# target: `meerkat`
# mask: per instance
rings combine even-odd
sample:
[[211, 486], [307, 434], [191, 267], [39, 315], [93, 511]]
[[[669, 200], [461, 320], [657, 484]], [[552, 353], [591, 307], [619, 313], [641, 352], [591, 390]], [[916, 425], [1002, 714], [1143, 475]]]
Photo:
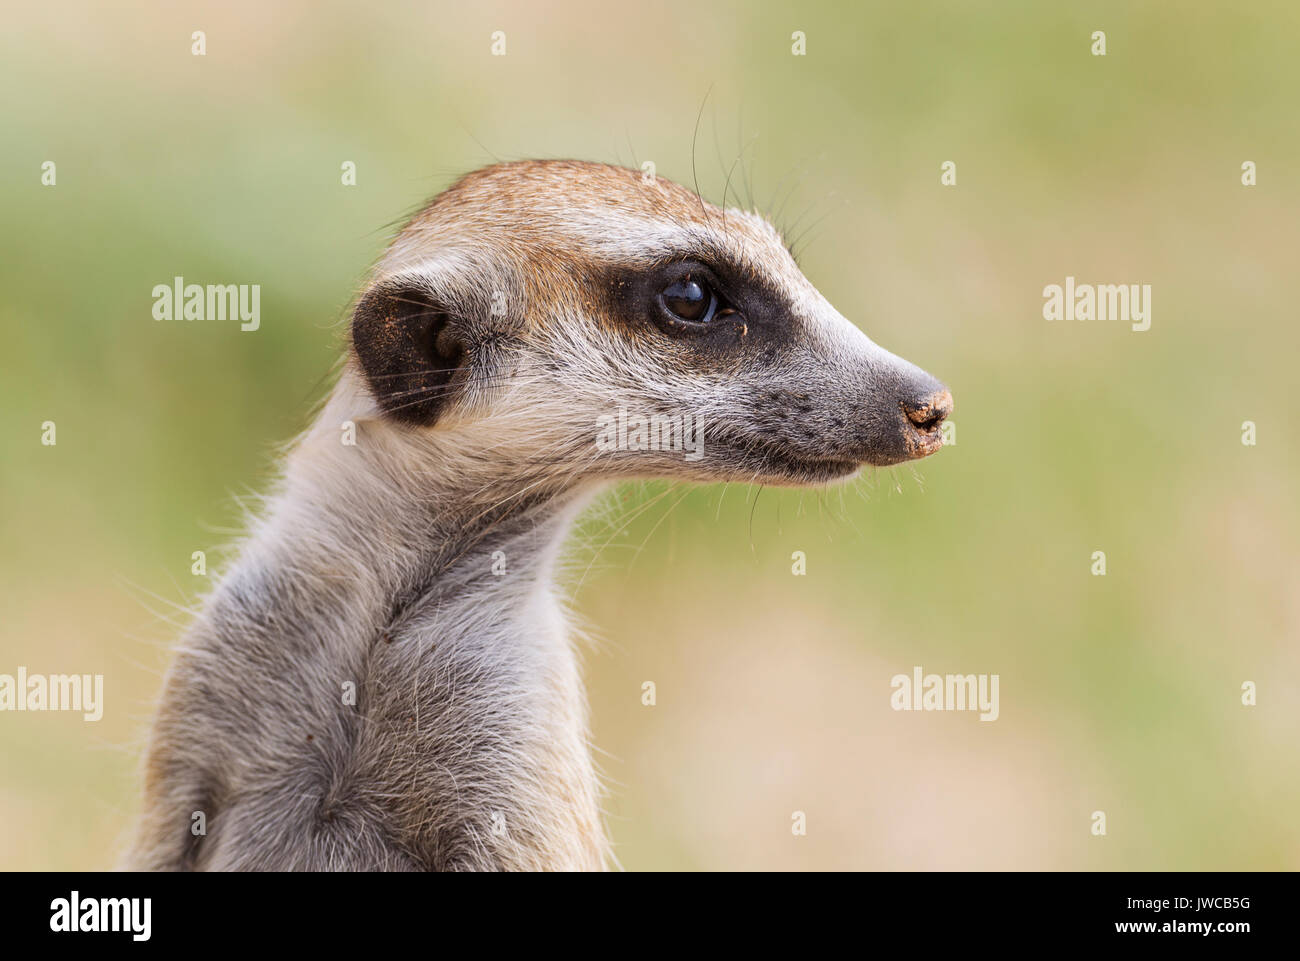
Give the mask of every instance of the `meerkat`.
[[[601, 487], [628, 477], [818, 486], [935, 452], [953, 399], [937, 379], [881, 348], [833, 308], [803, 275], [775, 228], [755, 213], [715, 207], [673, 182], [617, 167], [573, 160], [503, 163], [469, 174], [432, 200], [396, 235], [355, 304], [341, 377], [313, 423], [294, 444], [277, 490], [185, 636], [166, 679], [146, 759], [143, 810], [126, 865], [151, 870], [313, 870], [602, 869], [612, 864], [588, 742], [587, 708], [576, 655], [553, 583], [555, 562], [570, 524]], [[693, 418], [702, 426], [698, 457], [670, 449], [612, 449], [595, 444], [599, 419], [619, 410]]]

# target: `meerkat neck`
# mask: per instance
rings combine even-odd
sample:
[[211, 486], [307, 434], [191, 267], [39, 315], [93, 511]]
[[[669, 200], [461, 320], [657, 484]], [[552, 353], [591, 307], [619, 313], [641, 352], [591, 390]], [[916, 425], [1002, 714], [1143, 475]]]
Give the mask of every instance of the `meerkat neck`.
[[[436, 438], [373, 420], [358, 423], [354, 444], [345, 444], [328, 408], [290, 457], [284, 487], [189, 634], [172, 683], [183, 696], [202, 690], [215, 718], [197, 717], [154, 749], [163, 764], [174, 755], [206, 758], [202, 771], [154, 792], [167, 811], [211, 809], [209, 836], [180, 851], [172, 841], [143, 842], [140, 864], [238, 868], [599, 868], [606, 865], [607, 845], [597, 806], [597, 784], [588, 748], [586, 701], [564, 614], [551, 589], [552, 568], [567, 529], [593, 491], [585, 484], [548, 481], [529, 474], [528, 462], [466, 449], [473, 441], [452, 428]], [[243, 824], [275, 825], [255, 838], [239, 833]], [[227, 694], [218, 677], [242, 679]], [[237, 730], [212, 720], [238, 717]], [[204, 730], [221, 730], [223, 740], [213, 742]]]
[[[545, 477], [531, 468], [528, 455], [511, 456], [513, 446], [487, 426], [463, 425], [428, 434], [393, 425], [382, 419], [351, 419], [350, 412], [359, 402], [345, 380], [291, 455], [280, 506], [311, 540], [340, 540], [340, 557], [357, 566], [361, 576], [374, 579], [374, 588], [390, 594], [408, 591], [414, 580], [435, 589], [443, 581], [471, 590], [478, 577], [546, 576], [568, 525], [590, 495], [590, 487], [562, 477]], [[499, 551], [506, 553], [505, 562], [483, 568], [481, 561]], [[290, 532], [275, 531], [279, 539]]]

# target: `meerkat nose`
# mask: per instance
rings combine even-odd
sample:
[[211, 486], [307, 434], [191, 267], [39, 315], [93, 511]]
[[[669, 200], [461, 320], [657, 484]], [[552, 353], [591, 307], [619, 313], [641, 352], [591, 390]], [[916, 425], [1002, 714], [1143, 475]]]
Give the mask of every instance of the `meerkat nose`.
[[952, 411], [954, 404], [950, 391], [945, 388], [922, 397], [903, 401], [902, 406], [907, 419], [917, 428], [923, 432], [930, 433], [937, 429]]

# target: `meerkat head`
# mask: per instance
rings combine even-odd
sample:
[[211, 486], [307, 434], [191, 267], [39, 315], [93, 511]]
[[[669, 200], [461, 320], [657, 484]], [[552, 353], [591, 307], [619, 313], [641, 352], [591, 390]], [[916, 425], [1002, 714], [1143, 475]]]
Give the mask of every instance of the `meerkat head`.
[[488, 457], [559, 477], [664, 476], [786, 484], [820, 483], [851, 476], [864, 465], [888, 465], [926, 456], [941, 447], [940, 425], [952, 408], [951, 394], [932, 376], [881, 348], [834, 309], [803, 275], [772, 225], [753, 213], [714, 207], [675, 183], [622, 168], [567, 160], [500, 164], [466, 176], [435, 199], [402, 230], [380, 262], [354, 313], [349, 377], [360, 378], [371, 414], [418, 441], [441, 435], [479, 462]]

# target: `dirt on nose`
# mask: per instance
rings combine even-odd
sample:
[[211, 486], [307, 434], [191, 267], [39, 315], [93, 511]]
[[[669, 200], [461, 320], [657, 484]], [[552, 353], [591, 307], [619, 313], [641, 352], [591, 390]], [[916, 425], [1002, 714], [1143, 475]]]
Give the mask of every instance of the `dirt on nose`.
[[903, 402], [901, 406], [905, 415], [910, 423], [923, 432], [930, 432], [936, 430], [952, 411], [954, 404], [950, 391], [944, 389], [912, 403]]
[[918, 459], [930, 455], [944, 445], [940, 427], [953, 410], [954, 402], [950, 392], [944, 388], [912, 403], [900, 402], [900, 409], [903, 415], [903, 443], [909, 459]]

